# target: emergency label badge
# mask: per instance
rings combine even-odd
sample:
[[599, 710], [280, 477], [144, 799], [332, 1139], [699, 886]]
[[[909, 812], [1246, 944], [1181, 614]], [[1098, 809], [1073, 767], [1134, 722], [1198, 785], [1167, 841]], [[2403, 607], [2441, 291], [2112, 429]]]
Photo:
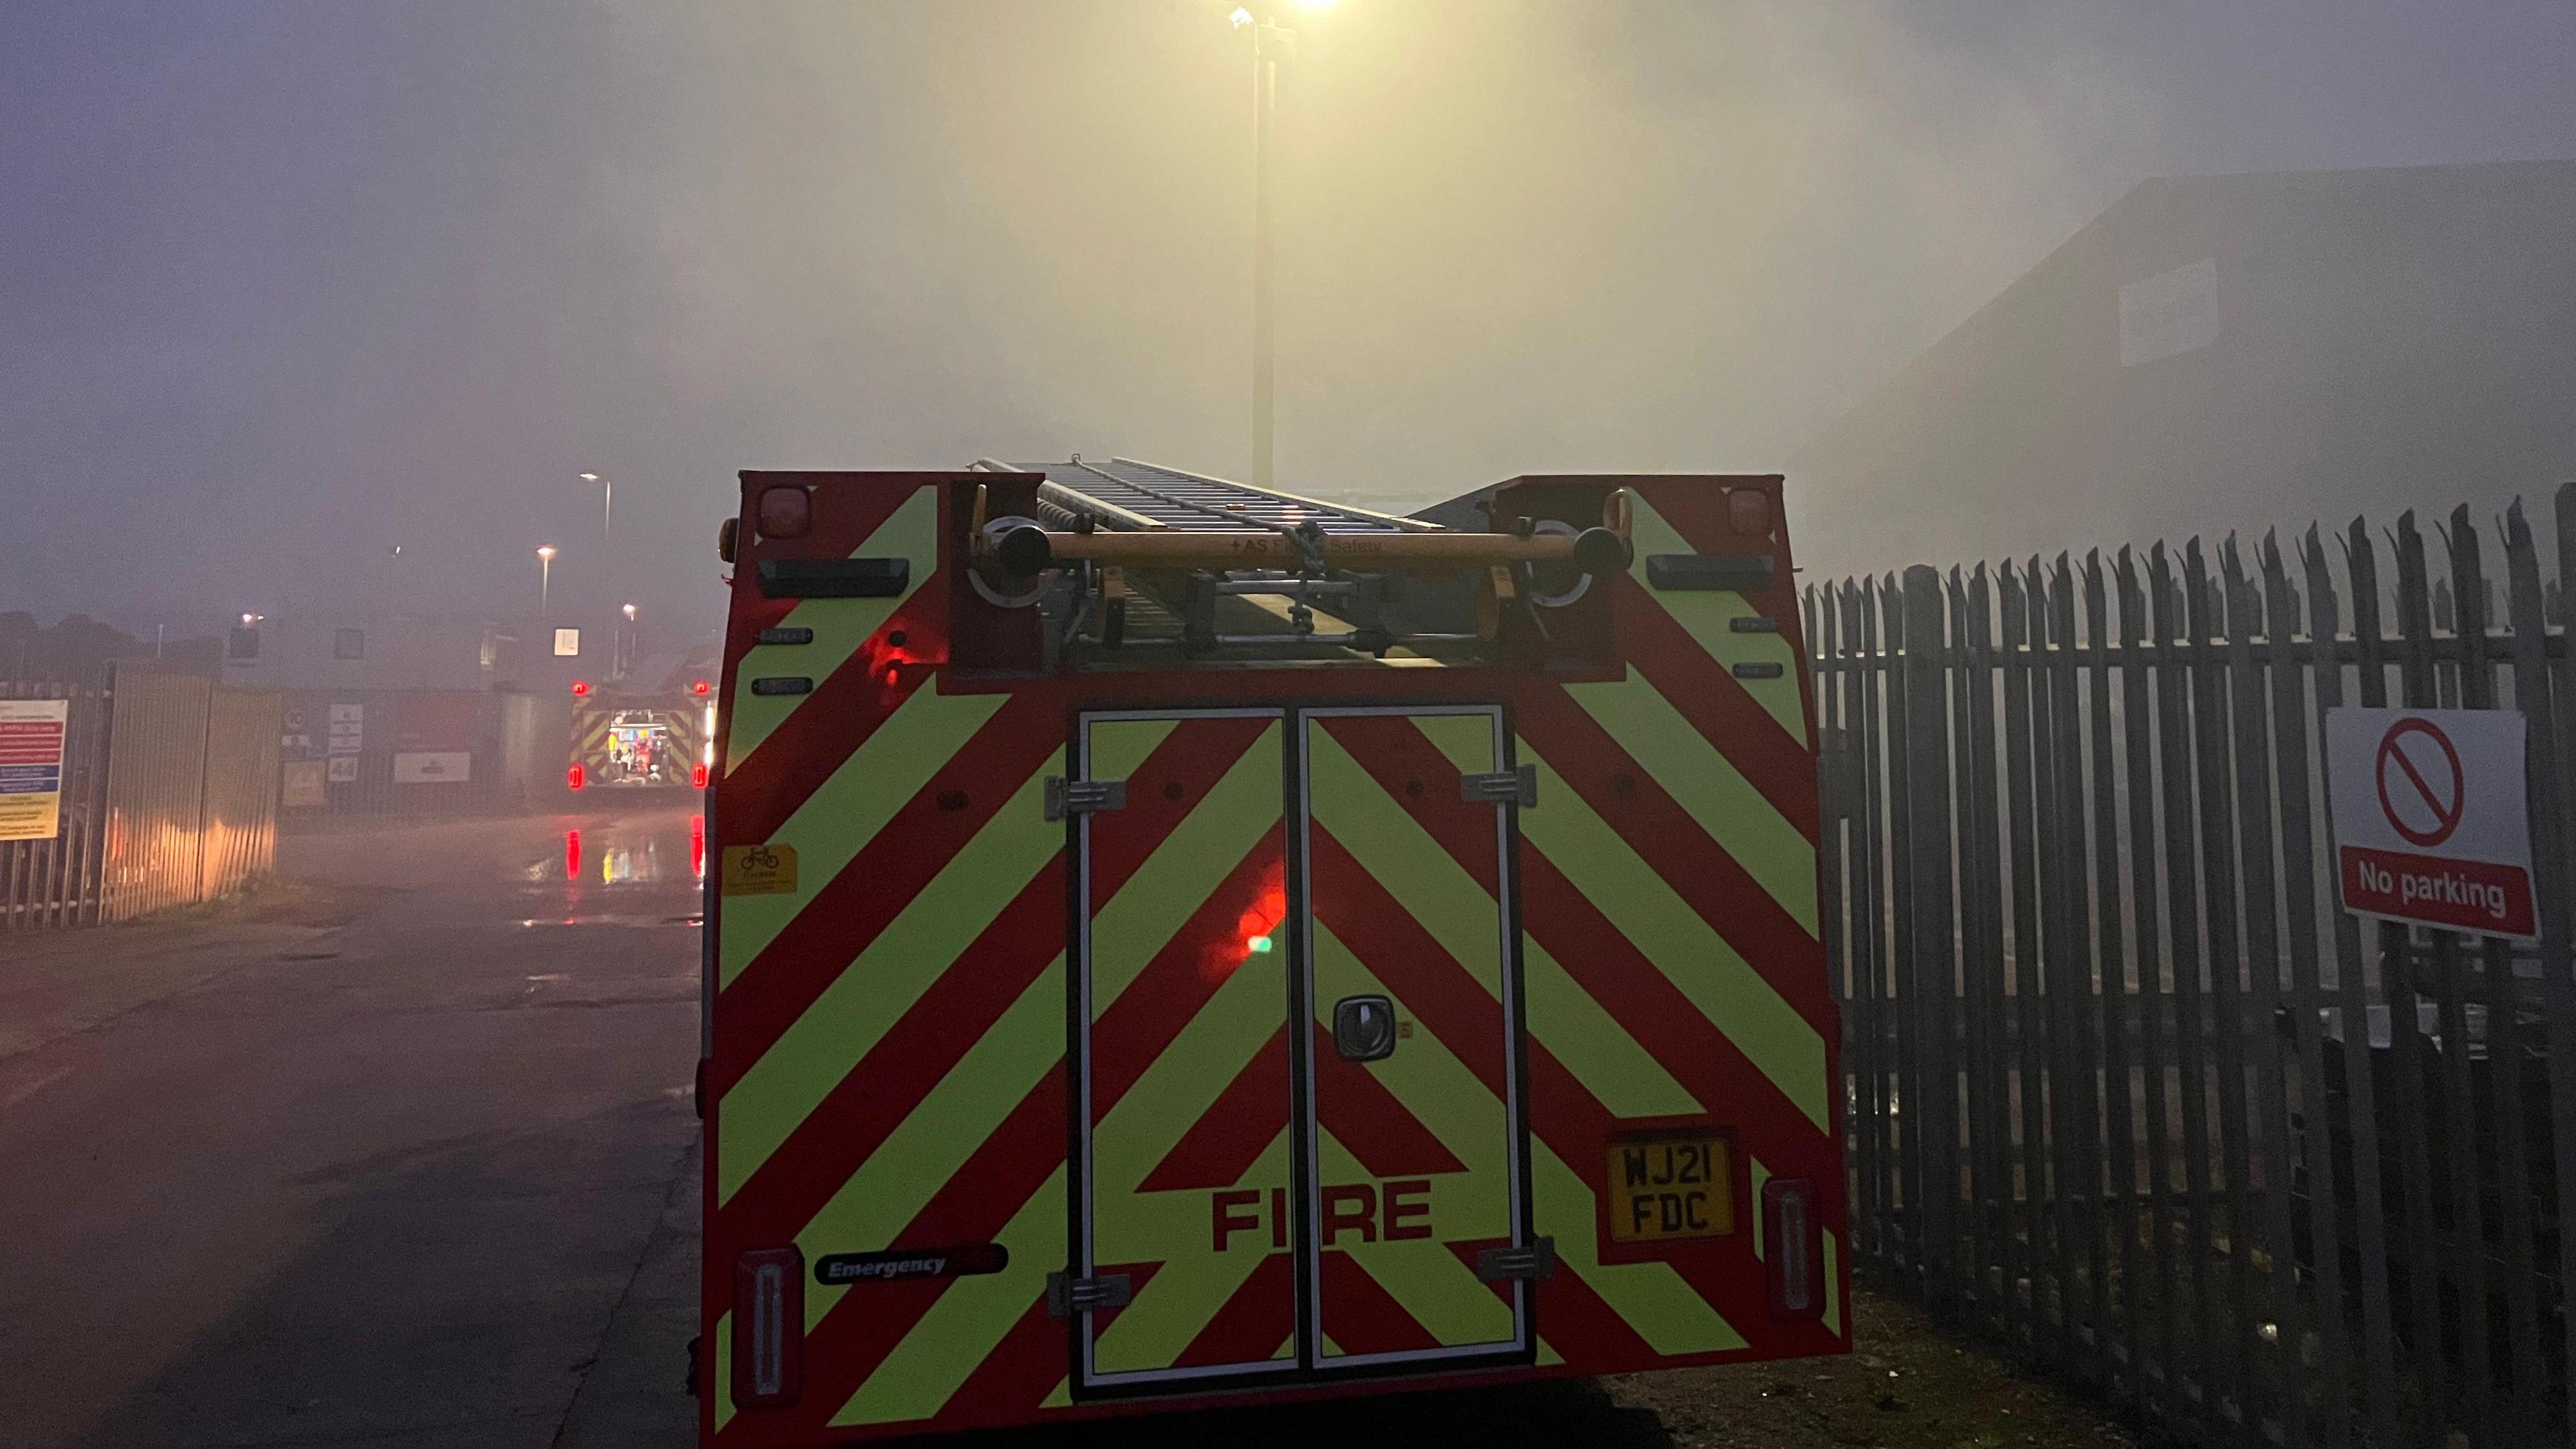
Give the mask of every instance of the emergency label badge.
[[844, 1285], [866, 1281], [896, 1281], [918, 1278], [971, 1276], [1001, 1272], [1008, 1265], [1009, 1255], [1004, 1245], [988, 1242], [929, 1249], [894, 1249], [878, 1252], [834, 1254], [818, 1258], [815, 1267], [816, 1281], [826, 1285]]
[[795, 893], [797, 889], [797, 856], [793, 846], [781, 843], [767, 843], [759, 845], [726, 847], [722, 852], [721, 873], [721, 892], [727, 896]]

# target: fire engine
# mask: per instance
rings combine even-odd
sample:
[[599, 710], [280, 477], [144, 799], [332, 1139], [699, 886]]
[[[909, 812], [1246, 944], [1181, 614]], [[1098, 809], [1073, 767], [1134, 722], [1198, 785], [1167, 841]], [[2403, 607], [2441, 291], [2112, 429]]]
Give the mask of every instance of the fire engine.
[[709, 671], [675, 661], [648, 661], [653, 667], [638, 669], [627, 679], [597, 683], [578, 679], [571, 685], [570, 755], [565, 782], [571, 790], [661, 787], [706, 788], [711, 773], [716, 711]]
[[1835, 1017], [1819, 941], [1814, 741], [1779, 476], [1524, 476], [1404, 518], [1142, 463], [1073, 461], [922, 472], [747, 472], [719, 548], [733, 569], [712, 785], [705, 960], [702, 1443], [751, 1449], [1273, 1400], [1838, 1353], [1850, 1342]]

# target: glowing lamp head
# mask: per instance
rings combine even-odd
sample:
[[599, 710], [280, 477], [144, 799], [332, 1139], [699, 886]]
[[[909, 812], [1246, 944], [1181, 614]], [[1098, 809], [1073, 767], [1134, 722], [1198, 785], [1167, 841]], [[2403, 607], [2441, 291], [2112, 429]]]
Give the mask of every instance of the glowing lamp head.
[[541, 545], [536, 550], [537, 556], [543, 561], [549, 561], [557, 555], [558, 550], [553, 545]]
[[1249, 937], [1246, 942], [1247, 951], [1251, 954], [1266, 954], [1272, 951], [1275, 943], [1271, 937], [1265, 934]]
[[1256, 17], [1246, 8], [1238, 6], [1227, 17], [1231, 25], [1238, 30], [1254, 23]]

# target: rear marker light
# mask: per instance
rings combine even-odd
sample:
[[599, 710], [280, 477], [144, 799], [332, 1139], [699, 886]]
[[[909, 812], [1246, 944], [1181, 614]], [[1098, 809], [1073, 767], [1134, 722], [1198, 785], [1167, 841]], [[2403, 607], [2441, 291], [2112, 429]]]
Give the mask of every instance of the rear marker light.
[[1759, 536], [1768, 535], [1771, 529], [1771, 508], [1768, 496], [1758, 488], [1747, 487], [1731, 490], [1727, 497], [1730, 528], [1737, 534]]
[[732, 1309], [732, 1398], [738, 1408], [777, 1408], [793, 1404], [801, 1394], [805, 1319], [803, 1300], [804, 1260], [798, 1248], [788, 1247], [745, 1252], [737, 1261]]
[[1774, 1318], [1793, 1321], [1821, 1319], [1829, 1286], [1822, 1281], [1822, 1244], [1814, 1184], [1806, 1179], [1773, 1179], [1763, 1187], [1764, 1240], [1767, 1248], [1770, 1306]]
[[585, 766], [579, 763], [574, 763], [568, 768], [566, 777], [568, 788], [577, 791], [585, 787], [586, 775]]
[[810, 496], [805, 488], [798, 486], [781, 486], [765, 489], [758, 500], [756, 518], [757, 530], [762, 537], [770, 539], [803, 537], [808, 531], [810, 524]]
[[705, 789], [708, 779], [708, 767], [703, 763], [699, 763], [692, 766], [692, 788]]

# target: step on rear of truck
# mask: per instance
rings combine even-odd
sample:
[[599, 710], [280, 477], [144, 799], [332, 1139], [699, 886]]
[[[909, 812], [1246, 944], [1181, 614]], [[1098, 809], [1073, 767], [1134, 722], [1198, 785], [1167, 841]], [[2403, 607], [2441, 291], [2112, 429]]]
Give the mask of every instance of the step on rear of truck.
[[709, 804], [702, 1441], [771, 1447], [1259, 1400], [1837, 1353], [1849, 1348], [1835, 1022], [1818, 936], [1817, 791], [1800, 635], [1778, 477], [1563, 476], [1512, 480], [1423, 520], [1392, 518], [1130, 461], [937, 472], [747, 473], [726, 541], [733, 583]]

